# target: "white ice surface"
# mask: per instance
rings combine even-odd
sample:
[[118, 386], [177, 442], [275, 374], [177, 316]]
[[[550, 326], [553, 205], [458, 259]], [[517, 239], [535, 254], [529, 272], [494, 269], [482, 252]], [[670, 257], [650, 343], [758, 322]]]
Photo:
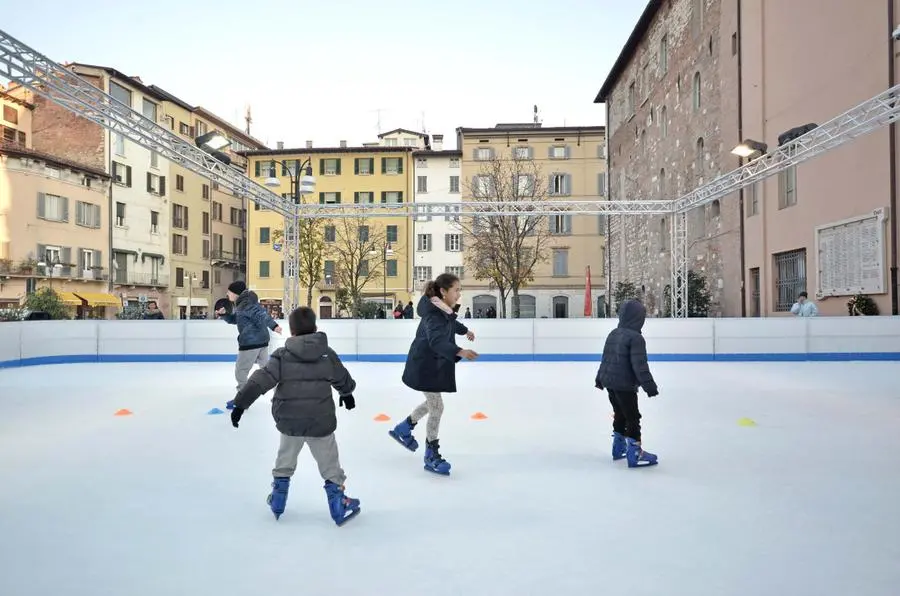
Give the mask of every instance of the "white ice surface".
[[[226, 415], [206, 415], [234, 395], [231, 364], [60, 365], [0, 371], [0, 596], [361, 595], [499, 595], [756, 596], [764, 594], [883, 596], [900, 594], [900, 363], [652, 364], [662, 392], [657, 399], [641, 395], [645, 447], [661, 457], [657, 467], [634, 470], [610, 459], [610, 407], [606, 396], [593, 388], [593, 363], [478, 363], [459, 366], [459, 394], [447, 395], [441, 435], [444, 456], [454, 465], [451, 478], [433, 476], [422, 469], [422, 450], [410, 454], [386, 434], [420, 399], [399, 382], [401, 364], [347, 363], [358, 382], [357, 410], [339, 410], [338, 438], [349, 494], [362, 499], [362, 514], [340, 529], [329, 518], [321, 479], [308, 452], [303, 451], [284, 516], [277, 523], [265, 503], [278, 439], [265, 395], [233, 430]], [[738, 425], [743, 416], [758, 422], [754, 428]], [[132, 417], [114, 417], [120, 407], [134, 411]], [[392, 417], [389, 423], [372, 421], [382, 411]], [[487, 421], [470, 420], [475, 411], [485, 412]], [[416, 434], [424, 445], [424, 423]]]

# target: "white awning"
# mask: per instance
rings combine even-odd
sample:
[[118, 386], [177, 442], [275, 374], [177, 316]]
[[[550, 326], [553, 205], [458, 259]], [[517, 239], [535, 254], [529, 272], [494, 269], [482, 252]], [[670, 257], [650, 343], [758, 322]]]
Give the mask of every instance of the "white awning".
[[200, 297], [189, 298], [187, 297], [177, 297], [177, 305], [180, 307], [186, 307], [190, 304], [191, 307], [200, 307], [209, 308], [209, 304], [208, 299]]

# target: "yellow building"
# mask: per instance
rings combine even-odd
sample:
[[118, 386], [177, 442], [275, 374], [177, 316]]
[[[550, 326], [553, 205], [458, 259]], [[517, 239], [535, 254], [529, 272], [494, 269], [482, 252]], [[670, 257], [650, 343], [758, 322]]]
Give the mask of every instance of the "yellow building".
[[[536, 200], [595, 200], [606, 196], [605, 126], [543, 128], [540, 124], [502, 124], [492, 128], [461, 128], [457, 129], [458, 147], [462, 152], [463, 201], [473, 199], [471, 184], [484, 172], [482, 167], [496, 160], [531, 160], [542, 180], [542, 196]], [[536, 263], [533, 279], [520, 292], [520, 316], [524, 318], [564, 318], [584, 316], [586, 270], [589, 265], [591, 274], [592, 316], [606, 316], [604, 307], [606, 262], [606, 218], [598, 215], [557, 215], [546, 218], [550, 237], [545, 261]], [[477, 280], [471, 275], [466, 275], [466, 295], [471, 296], [473, 316], [483, 315], [493, 308], [500, 317], [499, 293], [488, 280]], [[512, 316], [512, 295], [506, 301], [508, 316]]]
[[[322, 223], [321, 229], [324, 240], [324, 265], [321, 278], [313, 286], [311, 305], [321, 318], [351, 316], [337, 304], [338, 292], [342, 287], [349, 292], [355, 284], [362, 302], [386, 306], [387, 316], [398, 302], [407, 303], [413, 284], [411, 272], [412, 241], [409, 220], [404, 214], [395, 216], [373, 216], [365, 218], [333, 218]], [[316, 184], [314, 194], [304, 196], [304, 200], [334, 206], [335, 210], [356, 203], [404, 203], [412, 200], [413, 192], [412, 147], [365, 146], [350, 147], [264, 150], [247, 152], [250, 177], [262, 184], [272, 176], [281, 182], [272, 190], [286, 197], [292, 196], [291, 173], [309, 159]], [[274, 249], [283, 226], [283, 216], [253, 204], [248, 210], [247, 283], [266, 305], [280, 306], [283, 298], [284, 284], [282, 253]], [[301, 281], [301, 305], [307, 302], [307, 285]]]

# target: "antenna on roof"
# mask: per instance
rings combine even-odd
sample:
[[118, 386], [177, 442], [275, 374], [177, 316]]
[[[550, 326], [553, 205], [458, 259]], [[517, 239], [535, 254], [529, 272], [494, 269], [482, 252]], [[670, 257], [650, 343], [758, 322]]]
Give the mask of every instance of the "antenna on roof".
[[249, 104], [247, 104], [246, 109], [245, 116], [245, 120], [246, 126], [245, 131], [247, 135], [251, 135], [250, 128], [250, 124], [252, 123], [251, 108]]
[[539, 119], [538, 106], [535, 104], [533, 108], [534, 114], [533, 120], [535, 125], [540, 124]]

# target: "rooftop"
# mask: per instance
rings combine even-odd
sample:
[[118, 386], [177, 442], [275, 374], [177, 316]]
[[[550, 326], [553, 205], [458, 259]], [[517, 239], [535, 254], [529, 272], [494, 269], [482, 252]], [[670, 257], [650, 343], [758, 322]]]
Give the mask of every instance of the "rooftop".
[[81, 172], [88, 173], [101, 178], [108, 179], [111, 177], [105, 171], [77, 162], [32, 149], [13, 143], [0, 142], [0, 154], [5, 154], [20, 157], [29, 157], [41, 160], [51, 164]]
[[605, 103], [611, 92], [613, 87], [627, 67], [637, 48], [663, 4], [663, 0], [649, 0], [647, 5], [620, 53], [593, 103]]

